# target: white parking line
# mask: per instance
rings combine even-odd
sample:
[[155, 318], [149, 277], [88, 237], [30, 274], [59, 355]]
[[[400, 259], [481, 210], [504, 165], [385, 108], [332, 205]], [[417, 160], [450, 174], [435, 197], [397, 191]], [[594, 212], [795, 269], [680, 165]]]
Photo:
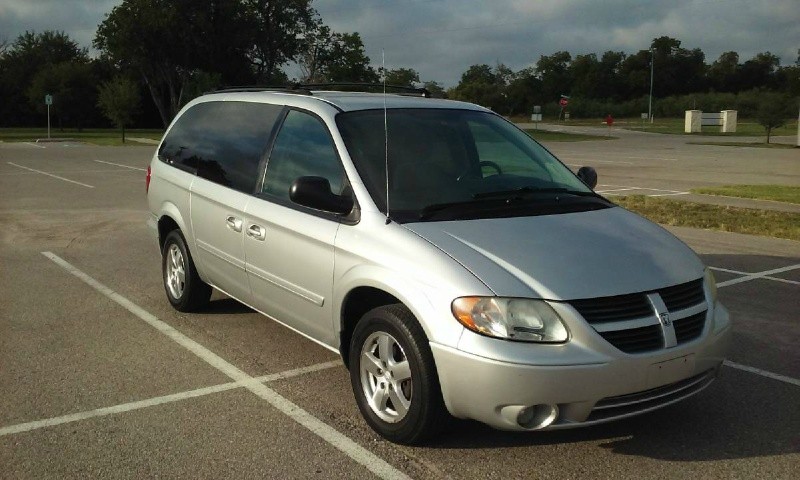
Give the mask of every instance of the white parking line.
[[69, 423], [87, 419], [126, 412], [208, 395], [243, 387], [251, 383], [264, 383], [293, 377], [330, 368], [341, 365], [341, 361], [337, 360], [258, 377], [251, 380], [231, 382], [152, 398], [140, 401], [133, 402], [45, 419], [0, 428], [0, 436], [20, 433], [37, 429]]
[[41, 148], [47, 148], [43, 145], [40, 145], [35, 143], [29, 142], [23, 142], [26, 144], [34, 147]]
[[386, 479], [407, 479], [410, 478], [379, 457], [315, 417], [297, 405], [262, 383], [253, 383], [254, 378], [223, 359], [200, 344], [114, 291], [51, 252], [42, 252], [42, 254], [73, 275], [191, 352], [236, 382], [242, 382], [244, 387], [282, 412], [379, 477]]
[[791, 270], [800, 269], [800, 264], [788, 266], [761, 272], [746, 274], [745, 276], [718, 283], [717, 288], [725, 287], [736, 284], [754, 280], [764, 278], [773, 274], [786, 272]]
[[646, 196], [655, 197], [671, 196], [682, 195], [687, 195], [691, 193], [689, 192], [673, 192], [675, 193], [657, 194], [651, 194]]
[[[752, 281], [758, 278], [763, 279], [769, 280], [776, 281], [789, 284], [800, 285], [800, 282], [777, 277], [767, 276], [762, 276], [764, 277], [751, 278]], [[738, 275], [747, 276], [751, 275], [751, 273], [727, 269], [719, 267], [707, 267], [712, 270], [725, 272]]]
[[724, 365], [733, 368], [748, 372], [797, 386], [800, 386], [800, 379], [797, 379], [749, 366], [740, 364], [725, 359]]
[[146, 171], [146, 169], [122, 164], [105, 161], [97, 160], [96, 159], [93, 161], [100, 163], [117, 166], [130, 169], [142, 171]]
[[89, 188], [95, 188], [94, 186], [86, 184], [69, 179], [45, 172], [27, 167], [16, 164], [11, 162], [6, 162], [10, 165], [44, 175], [82, 186]]
[[625, 191], [636, 190], [636, 188], [634, 187], [630, 187], [628, 188], [618, 188], [607, 190], [596, 190], [596, 193], [604, 193], [602, 194], [614, 192]]

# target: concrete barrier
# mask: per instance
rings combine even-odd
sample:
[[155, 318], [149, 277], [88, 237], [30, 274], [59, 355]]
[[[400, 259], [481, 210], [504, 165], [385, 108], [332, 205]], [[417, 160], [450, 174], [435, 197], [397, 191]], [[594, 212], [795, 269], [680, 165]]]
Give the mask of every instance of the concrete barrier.
[[697, 133], [701, 132], [703, 126], [720, 126], [723, 133], [731, 133], [736, 132], [737, 114], [737, 110], [724, 110], [720, 112], [714, 112], [704, 113], [699, 110], [687, 110], [685, 113], [685, 133]]

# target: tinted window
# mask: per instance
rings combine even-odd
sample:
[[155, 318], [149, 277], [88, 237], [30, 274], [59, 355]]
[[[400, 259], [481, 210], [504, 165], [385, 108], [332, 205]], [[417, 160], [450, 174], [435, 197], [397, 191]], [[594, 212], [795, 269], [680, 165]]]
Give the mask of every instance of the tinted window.
[[265, 180], [262, 191], [270, 195], [289, 200], [289, 190], [293, 181], [302, 176], [319, 176], [329, 180], [333, 194], [341, 194], [344, 182], [344, 172], [337, 155], [336, 150], [328, 130], [320, 120], [308, 114], [292, 110], [287, 116], [277, 137], [267, 165]]
[[268, 104], [241, 102], [207, 102], [196, 105], [183, 114], [170, 131], [159, 150], [159, 155], [164, 161], [196, 171], [199, 176], [228, 187], [248, 193], [254, 190], [257, 178], [259, 162], [265, 150], [272, 128], [283, 107]]

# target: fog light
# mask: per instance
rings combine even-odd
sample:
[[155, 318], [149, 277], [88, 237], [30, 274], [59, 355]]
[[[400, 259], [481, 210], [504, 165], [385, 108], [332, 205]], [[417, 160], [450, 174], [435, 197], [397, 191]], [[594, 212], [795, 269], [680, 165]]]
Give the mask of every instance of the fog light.
[[539, 429], [547, 427], [555, 421], [558, 415], [558, 407], [555, 405], [540, 404], [521, 409], [517, 416], [517, 422], [519, 426], [528, 429]]

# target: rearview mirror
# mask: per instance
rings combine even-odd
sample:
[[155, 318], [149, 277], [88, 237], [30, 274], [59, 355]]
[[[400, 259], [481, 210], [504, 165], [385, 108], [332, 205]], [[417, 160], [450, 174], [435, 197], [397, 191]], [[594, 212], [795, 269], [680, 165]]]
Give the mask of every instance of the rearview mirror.
[[304, 176], [296, 179], [291, 185], [289, 195], [291, 201], [300, 205], [315, 209], [334, 213], [344, 215], [351, 211], [354, 203], [352, 197], [333, 194], [328, 180], [324, 178], [316, 176]]
[[595, 169], [589, 166], [582, 166], [577, 172], [577, 177], [585, 184], [590, 188], [593, 189], [596, 187], [598, 179]]

